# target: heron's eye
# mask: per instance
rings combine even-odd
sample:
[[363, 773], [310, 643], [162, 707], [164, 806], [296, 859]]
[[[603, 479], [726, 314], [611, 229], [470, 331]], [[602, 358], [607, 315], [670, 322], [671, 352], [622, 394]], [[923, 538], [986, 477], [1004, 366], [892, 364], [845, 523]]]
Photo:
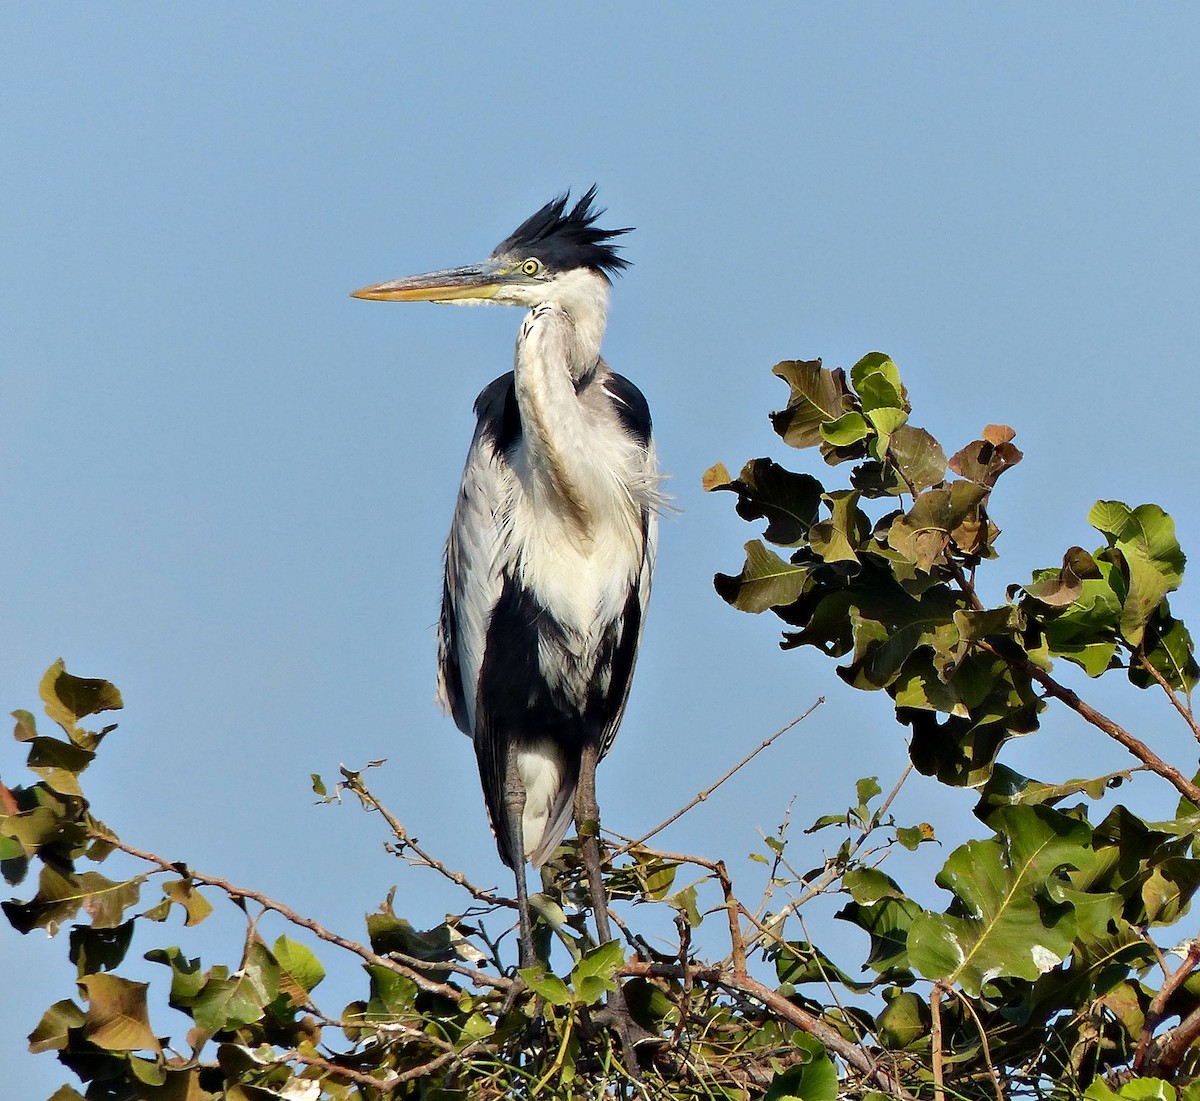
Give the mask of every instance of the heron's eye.
[[542, 269], [542, 265], [540, 261], [531, 257], [521, 265], [521, 269], [522, 273], [530, 277], [538, 275]]

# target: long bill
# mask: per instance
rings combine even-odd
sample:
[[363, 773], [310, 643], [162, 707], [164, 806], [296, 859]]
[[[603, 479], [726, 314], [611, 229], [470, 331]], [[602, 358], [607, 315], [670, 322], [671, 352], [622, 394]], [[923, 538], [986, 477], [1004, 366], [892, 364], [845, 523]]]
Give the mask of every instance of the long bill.
[[497, 264], [486, 263], [407, 277], [364, 287], [352, 292], [352, 297], [367, 300], [390, 301], [423, 301], [446, 302], [460, 300], [485, 300], [493, 298], [506, 285], [502, 270]]

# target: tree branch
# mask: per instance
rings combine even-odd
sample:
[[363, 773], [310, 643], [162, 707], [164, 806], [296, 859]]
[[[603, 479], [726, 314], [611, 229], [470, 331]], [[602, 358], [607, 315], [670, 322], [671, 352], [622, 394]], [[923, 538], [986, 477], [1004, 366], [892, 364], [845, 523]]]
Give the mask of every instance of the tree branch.
[[943, 1036], [940, 1005], [944, 986], [940, 981], [933, 985], [930, 997], [932, 1063], [933, 1087], [935, 1101], [945, 1101]]
[[1046, 694], [1058, 700], [1123, 746], [1149, 769], [1172, 784], [1179, 793], [1195, 804], [1200, 805], [1200, 788], [1176, 768], [1162, 759], [1142, 741], [1131, 734], [1114, 721], [1085, 702], [1072, 690], [1062, 685], [1043, 669], [1026, 657], [1015, 658], [997, 651], [984, 641], [982, 646], [1028, 675], [1045, 689]]
[[[1177, 769], [1162, 759], [1143, 742], [1131, 734], [1113, 720], [1082, 700], [1073, 690], [1065, 687], [1024, 653], [1014, 654], [998, 649], [986, 641], [980, 641], [980, 647], [1031, 678], [1042, 686], [1047, 695], [1059, 701], [1123, 746], [1149, 769], [1165, 779], [1194, 804], [1200, 805], [1200, 787], [1193, 783]], [[977, 611], [987, 610], [957, 561], [947, 555], [946, 562], [960, 589]]]
[[1148, 1068], [1155, 1072], [1162, 1070], [1170, 1071], [1177, 1067], [1184, 1057], [1200, 1037], [1200, 1006], [1174, 1027], [1168, 1030], [1154, 1045], [1147, 1063]]
[[[1192, 974], [1200, 962], [1200, 938], [1190, 942], [1180, 965], [1175, 971], [1169, 971], [1162, 953], [1157, 954], [1164, 973], [1164, 982], [1145, 1012], [1143, 1030], [1132, 1064], [1135, 1071], [1140, 1071], [1153, 1050], [1152, 1063], [1159, 1064], [1168, 1052], [1181, 1054], [1188, 1043], [1179, 1048], [1172, 1035], [1187, 1025], [1187, 1020], [1165, 1034], [1157, 1044], [1153, 1044], [1153, 1031], [1165, 1014], [1168, 1003], [1175, 993]], [[1196, 1033], [1190, 1038], [1195, 1039]]]
[[1200, 725], [1189, 707], [1185, 707], [1174, 690], [1159, 669], [1154, 666], [1140, 649], [1137, 655], [1140, 666], [1156, 680], [1162, 688], [1173, 706], [1189, 726], [1195, 736], [1200, 740]]
[[426, 866], [437, 872], [459, 887], [467, 891], [475, 898], [490, 905], [517, 909], [516, 901], [496, 894], [494, 890], [476, 886], [461, 872], [451, 870], [442, 862], [423, 849], [419, 842], [412, 838], [407, 829], [399, 819], [387, 809], [363, 783], [360, 774], [343, 767], [341, 771], [344, 778], [343, 786], [355, 794], [368, 808], [377, 812], [384, 818], [397, 840], [401, 850], [410, 849], [417, 855], [421, 866]]
[[[306, 929], [322, 940], [355, 954], [367, 962], [386, 968], [411, 980], [422, 990], [457, 1002], [462, 992], [458, 988], [430, 979], [420, 971], [378, 954], [358, 943], [329, 930], [313, 919], [305, 917], [283, 904], [258, 891], [237, 886], [222, 878], [201, 873], [180, 862], [171, 862], [160, 856], [141, 850], [90, 824], [88, 828], [89, 836], [140, 860], [154, 865], [163, 871], [184, 875], [191, 881], [221, 890], [233, 899], [246, 899], [256, 903], [265, 909], [279, 914], [291, 923]], [[508, 989], [512, 981], [499, 976], [483, 976], [487, 983], [497, 988]]]

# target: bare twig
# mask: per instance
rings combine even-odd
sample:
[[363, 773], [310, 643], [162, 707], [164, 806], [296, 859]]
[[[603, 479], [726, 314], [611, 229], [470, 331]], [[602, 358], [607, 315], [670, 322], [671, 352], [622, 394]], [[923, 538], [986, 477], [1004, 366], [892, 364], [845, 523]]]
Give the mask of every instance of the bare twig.
[[392, 1033], [405, 1036], [428, 1043], [445, 1051], [454, 1050], [454, 1044], [420, 1027], [402, 1022], [389, 1015], [386, 1019], [364, 1013], [348, 1018], [330, 1017], [310, 1007], [312, 1013], [322, 1025], [344, 1031], [356, 1029], [370, 1028], [383, 1034]]
[[[1194, 804], [1200, 805], [1200, 789], [1177, 769], [1162, 759], [1145, 744], [1114, 721], [1085, 702], [1072, 690], [1062, 685], [1043, 669], [1025, 657], [1017, 658], [1002, 654], [996, 655], [1026, 673], [1044, 687], [1048, 695], [1060, 701], [1123, 746], [1149, 769], [1166, 780]], [[993, 653], [997, 652], [986, 642], [981, 645]]]
[[746, 947], [739, 920], [741, 907], [733, 892], [732, 882], [723, 861], [717, 861], [717, 873], [722, 889], [730, 934], [732, 964], [736, 974], [746, 973]]
[[447, 1052], [421, 1065], [396, 1074], [390, 1079], [384, 1088], [385, 1093], [389, 1090], [410, 1081], [424, 1077], [452, 1062], [465, 1060], [477, 1051], [487, 1046], [484, 1040], [477, 1040], [457, 1052], [453, 1051]]
[[980, 1039], [987, 1068], [995, 1090], [997, 1101], [1006, 1101], [1004, 1094], [1003, 1085], [998, 1071], [993, 1062], [987, 1031], [970, 999], [960, 990], [950, 986], [950, 990], [967, 1010], [975, 1023]]
[[[160, 856], [141, 850], [92, 825], [88, 832], [91, 837], [157, 867], [163, 871], [184, 875], [193, 882], [210, 886], [222, 891], [234, 900], [243, 899], [253, 901], [265, 909], [277, 913], [293, 924], [308, 930], [320, 939], [352, 953], [368, 962], [395, 972], [411, 980], [422, 990], [457, 1001], [461, 994], [460, 989], [430, 979], [420, 971], [376, 953], [362, 945], [327, 929], [313, 919], [303, 916], [285, 905], [256, 890], [239, 887], [222, 878], [201, 873], [179, 862], [171, 862]], [[493, 987], [506, 989], [512, 985], [511, 980], [497, 976], [483, 976], [483, 980]]]
[[609, 920], [617, 926], [631, 948], [640, 955], [650, 958], [655, 954], [647, 941], [642, 935], [631, 930], [628, 924], [614, 911], [609, 909]]
[[1196, 738], [1200, 740], [1200, 725], [1197, 721], [1190, 707], [1184, 705], [1180, 700], [1177, 694], [1160, 670], [1155, 667], [1140, 649], [1137, 654], [1140, 666], [1156, 680], [1162, 688], [1173, 706], [1189, 726]]
[[[768, 874], [761, 901], [755, 911], [756, 918], [761, 917], [766, 911], [770, 900], [773, 896], [775, 883], [785, 847], [790, 826], [791, 813], [795, 799], [794, 794], [787, 807], [783, 821], [778, 828], [776, 835], [779, 839], [779, 849], [771, 845], [773, 856], [772, 863]], [[760, 830], [760, 835], [766, 840], [765, 834]]]
[[289, 1063], [297, 1063], [318, 1068], [329, 1073], [385, 1094], [396, 1088], [400, 1083], [400, 1077], [394, 1074], [384, 1078], [379, 1078], [319, 1056], [292, 1050], [282, 1054], [274, 1063], [285, 1066]]
[[[1048, 695], [1065, 705], [1120, 744], [1152, 771], [1168, 781], [1183, 795], [1195, 804], [1200, 805], [1200, 787], [1193, 783], [1177, 769], [1162, 759], [1142, 741], [1131, 734], [1113, 720], [1082, 700], [1073, 690], [1067, 688], [1023, 653], [1015, 654], [997, 648], [983, 639], [979, 646], [1039, 683]], [[948, 555], [946, 561], [961, 590], [976, 610], [986, 610], [973, 585], [964, 573], [960, 564]]]
[[[848, 864], [858, 853], [876, 826], [872, 825], [861, 832], [845, 860], [829, 861], [821, 876], [810, 882], [800, 876], [782, 854], [777, 854], [777, 865], [781, 863], [786, 870], [795, 877], [797, 882], [805, 884], [806, 890], [800, 897], [791, 900], [781, 910], [764, 920], [755, 919], [754, 923], [759, 929], [746, 942], [747, 951], [751, 951], [765, 938], [776, 940], [781, 939], [775, 929], [781, 928], [787, 917], [798, 910], [811, 899], [822, 893], [843, 875]], [[910, 762], [905, 768], [873, 818], [873, 822], [880, 822], [898, 795], [903, 785], [914, 769]]]
[[934, 984], [930, 997], [932, 1065], [934, 1095], [935, 1101], [945, 1101], [942, 1027], [940, 1005], [943, 992], [943, 986], [940, 981]]
[[395, 836], [402, 850], [409, 849], [417, 855], [420, 865], [429, 867], [459, 887], [467, 891], [475, 898], [490, 905], [517, 909], [516, 901], [499, 895], [493, 890], [476, 886], [461, 872], [451, 870], [442, 862], [427, 852], [393, 813], [389, 811], [363, 783], [359, 774], [343, 767], [344, 786], [356, 795], [368, 808], [377, 812], [382, 816]]
[[722, 785], [780, 737], [803, 721], [814, 711], [825, 702], [824, 697], [819, 697], [806, 711], [766, 739], [736, 764], [712, 785], [698, 794], [687, 804], [640, 838], [627, 843], [612, 856], [618, 856], [644, 844], [648, 840], [672, 824], [700, 803], [706, 800]]

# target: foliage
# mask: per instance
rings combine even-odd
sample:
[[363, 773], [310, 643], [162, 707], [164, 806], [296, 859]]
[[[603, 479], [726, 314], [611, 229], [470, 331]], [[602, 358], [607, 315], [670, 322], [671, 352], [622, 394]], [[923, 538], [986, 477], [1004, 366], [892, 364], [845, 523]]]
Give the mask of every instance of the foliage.
[[[773, 611], [784, 623], [783, 647], [814, 646], [835, 659], [847, 685], [889, 694], [916, 769], [944, 783], [975, 788], [983, 835], [950, 852], [935, 880], [949, 901], [930, 909], [879, 866], [903, 875], [905, 854], [934, 840], [929, 823], [899, 824], [890, 811], [904, 776], [886, 794], [875, 776], [859, 780], [850, 805], [795, 835], [788, 816], [738, 876], [767, 875], [760, 899], [746, 902], [724, 861], [654, 849], [648, 837], [609, 847], [605, 877], [623, 939], [597, 946], [585, 922], [588, 892], [576, 846], [561, 847], [534, 902], [539, 966], [512, 967], [513, 901], [476, 886], [423, 849], [371, 792], [363, 773], [346, 770], [334, 786], [312, 777], [323, 802], [354, 801], [386, 823], [393, 853], [462, 890], [463, 908], [433, 929], [418, 929], [385, 899], [358, 939], [330, 930], [279, 901], [122, 841], [93, 814], [81, 777], [115, 727], [85, 730], [83, 721], [123, 706], [114, 686], [51, 667], [40, 686], [50, 734], [26, 710], [13, 713], [31, 775], [0, 792], [0, 870], [14, 887], [36, 876], [32, 897], [2, 904], [16, 930], [64, 931], [77, 989], [45, 1010], [29, 1037], [32, 1052], [53, 1052], [84, 1092], [65, 1085], [53, 1097], [171, 1101], [387, 1098], [616, 1097], [764, 1099], [1087, 1097], [1200, 1099], [1200, 939], [1172, 947], [1200, 880], [1197, 783], [1054, 678], [1056, 659], [1157, 692], [1199, 739], [1190, 698], [1198, 673], [1190, 636], [1167, 602], [1182, 580], [1185, 562], [1170, 519], [1157, 506], [1099, 502], [1088, 516], [1104, 544], [1089, 552], [1075, 546], [992, 608], [979, 599], [975, 573], [997, 554], [990, 499], [999, 477], [1021, 460], [1010, 429], [994, 425], [950, 457], [929, 433], [909, 424], [910, 404], [894, 363], [873, 353], [845, 373], [811, 361], [777, 365], [791, 397], [771, 423], [786, 442], [851, 471], [834, 487], [761, 458], [733, 477], [719, 464], [705, 475], [706, 488], [734, 493], [739, 516], [766, 525], [738, 575], [717, 575], [717, 592], [742, 611]], [[1037, 731], [1051, 703], [1070, 709], [1133, 755], [1127, 771], [1080, 779], [1023, 777], [997, 760], [1006, 740]], [[819, 895], [840, 899], [837, 918], [865, 934], [868, 951], [856, 976], [810, 939], [804, 911]], [[218, 908], [245, 924], [235, 963], [204, 963], [174, 943]], [[336, 1011], [319, 1000], [326, 969], [347, 963], [361, 970], [363, 996]], [[1160, 820], [1148, 823], [1114, 800], [1114, 790], [1131, 783], [1169, 785]], [[609, 1027], [622, 1000], [636, 1025], [636, 1061], [627, 1057]], [[135, 946], [162, 974], [148, 986], [121, 974]], [[664, 924], [678, 930], [672, 947], [640, 930]]]

